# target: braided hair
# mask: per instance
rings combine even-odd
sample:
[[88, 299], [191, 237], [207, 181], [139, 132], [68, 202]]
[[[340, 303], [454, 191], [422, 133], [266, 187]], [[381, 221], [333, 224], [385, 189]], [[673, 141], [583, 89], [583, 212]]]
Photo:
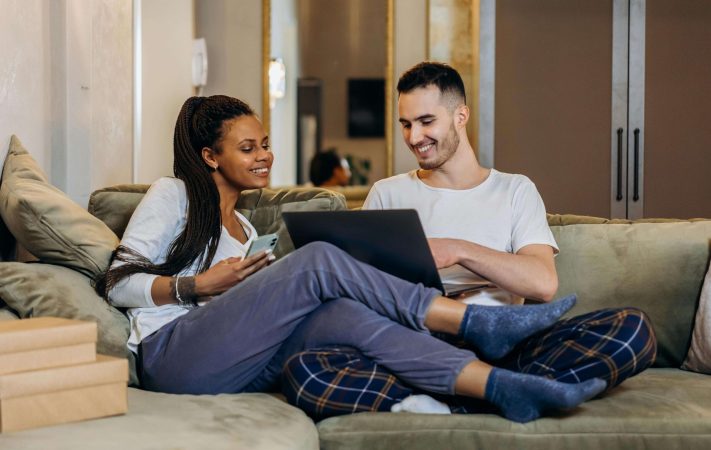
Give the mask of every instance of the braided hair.
[[254, 115], [254, 111], [245, 103], [237, 99], [221, 95], [206, 97], [190, 97], [183, 105], [177, 119], [174, 135], [174, 163], [173, 168], [175, 177], [183, 181], [186, 189], [188, 204], [186, 226], [171, 244], [165, 262], [158, 264], [151, 263], [149, 259], [130, 248], [120, 245], [113, 254], [112, 260], [124, 263], [110, 268], [95, 279], [94, 286], [98, 294], [107, 299], [109, 291], [122, 279], [136, 273], [147, 273], [162, 276], [172, 276], [191, 266], [198, 260], [198, 273], [208, 270], [216, 252], [222, 228], [219, 193], [211, 173], [214, 169], [210, 168], [202, 158], [202, 149], [208, 147], [221, 154], [222, 139], [226, 131], [225, 122], [241, 116]]

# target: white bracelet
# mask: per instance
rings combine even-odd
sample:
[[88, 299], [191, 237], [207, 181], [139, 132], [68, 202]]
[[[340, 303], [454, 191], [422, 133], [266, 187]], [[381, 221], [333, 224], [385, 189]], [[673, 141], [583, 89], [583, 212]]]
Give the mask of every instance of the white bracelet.
[[185, 306], [185, 304], [179, 293], [178, 288], [178, 282], [180, 278], [180, 276], [178, 275], [176, 275], [175, 282], [175, 294], [178, 305], [183, 306]]
[[188, 300], [183, 299], [180, 294], [178, 288], [179, 290], [179, 281], [182, 276], [176, 275], [175, 284], [175, 297], [179, 306], [188, 309], [193, 309], [198, 306], [196, 301], [192, 297]]

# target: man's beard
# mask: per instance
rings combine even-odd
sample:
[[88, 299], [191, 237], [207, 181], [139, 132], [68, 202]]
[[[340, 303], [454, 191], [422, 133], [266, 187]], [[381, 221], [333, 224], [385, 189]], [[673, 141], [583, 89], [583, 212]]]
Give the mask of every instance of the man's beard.
[[436, 143], [437, 153], [437, 157], [431, 161], [419, 161], [420, 169], [429, 170], [437, 169], [447, 162], [456, 152], [460, 142], [460, 139], [455, 128], [453, 122], [444, 140], [440, 143]]

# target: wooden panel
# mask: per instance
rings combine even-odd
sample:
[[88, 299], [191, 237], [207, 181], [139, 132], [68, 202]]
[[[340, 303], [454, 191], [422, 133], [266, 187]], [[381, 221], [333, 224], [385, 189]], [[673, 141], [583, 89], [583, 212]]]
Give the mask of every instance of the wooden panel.
[[495, 155], [495, 167], [501, 171], [525, 174], [536, 183], [549, 212], [581, 214], [610, 217], [610, 137], [612, 81], [612, 1], [564, 0], [540, 0], [536, 1], [498, 0], [496, 8]]
[[479, 25], [474, 23], [474, 19], [479, 17], [472, 12], [479, 9], [479, 2], [472, 0], [429, 0], [428, 42], [428, 60], [446, 62], [456, 69], [461, 76], [464, 84], [467, 99], [467, 104], [470, 108], [471, 116], [467, 124], [467, 133], [471, 142], [478, 142], [478, 54], [475, 50], [475, 36], [472, 32]]
[[711, 127], [708, 122], [711, 111], [711, 16], [711, 2], [704, 0], [647, 0], [646, 35], [646, 77], [645, 84], [644, 213], [645, 217], [711, 217]]

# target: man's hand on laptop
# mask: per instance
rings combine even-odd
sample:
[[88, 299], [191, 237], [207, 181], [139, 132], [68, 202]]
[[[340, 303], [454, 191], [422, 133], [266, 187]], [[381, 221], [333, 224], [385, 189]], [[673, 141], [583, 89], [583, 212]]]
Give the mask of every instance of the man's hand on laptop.
[[462, 241], [457, 239], [445, 238], [428, 238], [428, 243], [436, 265], [437, 269], [442, 269], [453, 265], [459, 263], [460, 259], [459, 251], [462, 246]]

